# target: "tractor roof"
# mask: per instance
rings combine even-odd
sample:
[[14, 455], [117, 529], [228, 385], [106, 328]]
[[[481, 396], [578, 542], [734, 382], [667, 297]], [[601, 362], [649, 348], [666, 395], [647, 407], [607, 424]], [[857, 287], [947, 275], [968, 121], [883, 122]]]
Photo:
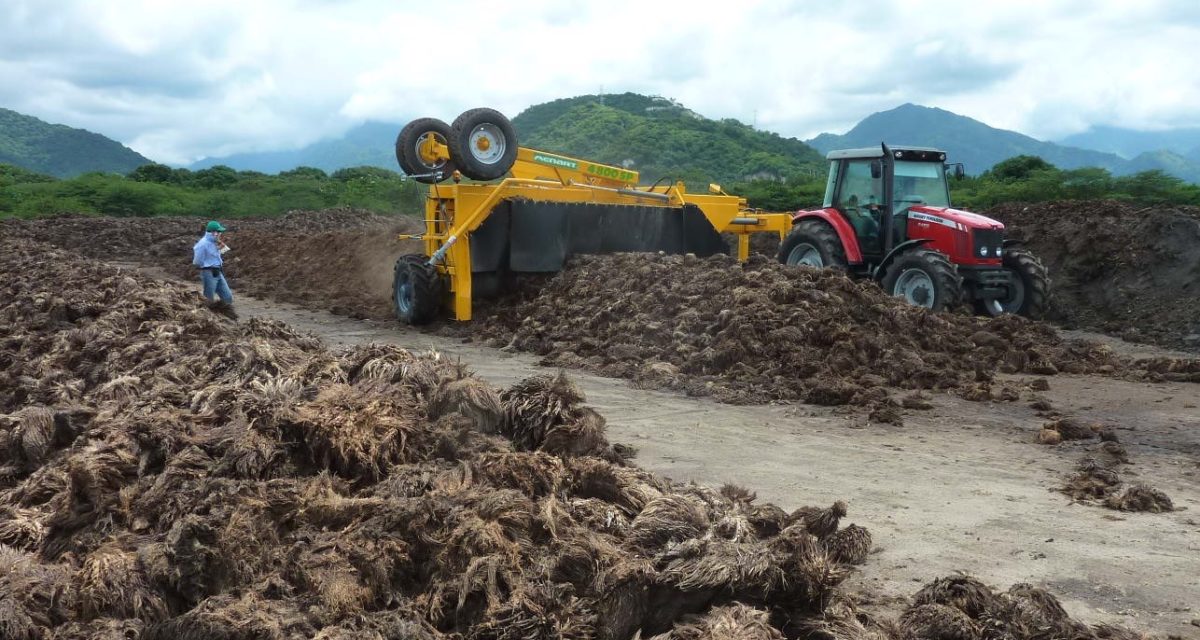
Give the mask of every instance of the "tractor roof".
[[[938, 149], [912, 146], [889, 146], [890, 150], [899, 158], [907, 160], [928, 161], [945, 161], [945, 152]], [[883, 156], [882, 145], [864, 148], [834, 150], [829, 152], [826, 157], [828, 160], [849, 159], [874, 158]]]

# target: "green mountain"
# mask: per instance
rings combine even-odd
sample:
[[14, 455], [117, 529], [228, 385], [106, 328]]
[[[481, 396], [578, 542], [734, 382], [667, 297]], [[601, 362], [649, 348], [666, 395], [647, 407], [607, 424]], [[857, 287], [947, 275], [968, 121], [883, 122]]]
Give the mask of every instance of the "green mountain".
[[946, 150], [950, 162], [964, 162], [969, 173], [977, 174], [1010, 157], [1021, 155], [1037, 156], [1062, 169], [1074, 169], [1084, 167], [1101, 167], [1118, 176], [1149, 170], [1160, 170], [1185, 180], [1196, 181], [1200, 176], [1200, 165], [1193, 159], [1169, 152], [1144, 153], [1130, 161], [1116, 154], [1044, 142], [1016, 132], [994, 128], [976, 120], [940, 109], [906, 104], [891, 110], [872, 114], [844, 135], [824, 133], [809, 141], [811, 145], [824, 152], [834, 149], [874, 146], [883, 141], [890, 144], [928, 146]]
[[302, 166], [319, 168], [327, 172], [332, 172], [342, 168], [361, 166], [373, 166], [399, 171], [394, 150], [395, 139], [403, 125], [377, 122], [368, 122], [348, 131], [342, 138], [322, 140], [295, 150], [242, 153], [223, 157], [207, 158], [189, 165], [190, 169], [197, 170], [222, 165], [245, 171], [256, 171], [272, 174]]
[[807, 142], [824, 153], [834, 149], [876, 146], [882, 141], [890, 144], [935, 147], [946, 151], [950, 162], [964, 162], [969, 173], [979, 173], [1008, 158], [1019, 155], [1035, 155], [1063, 169], [1097, 166], [1116, 172], [1124, 167], [1125, 161], [1117, 155], [1062, 146], [1038, 140], [1016, 132], [993, 128], [979, 121], [944, 110], [911, 104], [905, 104], [894, 109], [870, 115], [844, 135], [824, 133]]
[[142, 165], [152, 163], [150, 160], [115, 141], [96, 133], [45, 122], [37, 118], [6, 109], [0, 108], [0, 164], [11, 164], [39, 173], [60, 177], [71, 177], [88, 172], [113, 172], [125, 174]]
[[[709, 181], [732, 182], [750, 177], [783, 178], [814, 170], [821, 156], [803, 142], [754, 129], [734, 120], [709, 120], [667, 99], [629, 93], [617, 95], [588, 95], [531, 106], [512, 119], [520, 145], [639, 170], [643, 183], [665, 178], [704, 183]], [[297, 150], [239, 154], [202, 160], [189, 166], [196, 170], [224, 164], [235, 169], [275, 173], [301, 166], [311, 166], [330, 172], [341, 168], [367, 165], [397, 170], [393, 144], [402, 124], [370, 122], [349, 131], [343, 138], [319, 141]]]
[[820, 155], [802, 141], [755, 129], [732, 119], [714, 120], [706, 118], [668, 99], [627, 93], [616, 95], [588, 95], [559, 100], [531, 107], [516, 116], [513, 121], [521, 145], [638, 170], [644, 183], [664, 178], [674, 180], [731, 182], [754, 178], [778, 179], [824, 171]]
[[1200, 184], [1200, 162], [1169, 150], [1161, 149], [1160, 150], [1144, 152], [1128, 161], [1129, 171], [1133, 173], [1150, 170], [1161, 170], [1168, 174], [1196, 184]]

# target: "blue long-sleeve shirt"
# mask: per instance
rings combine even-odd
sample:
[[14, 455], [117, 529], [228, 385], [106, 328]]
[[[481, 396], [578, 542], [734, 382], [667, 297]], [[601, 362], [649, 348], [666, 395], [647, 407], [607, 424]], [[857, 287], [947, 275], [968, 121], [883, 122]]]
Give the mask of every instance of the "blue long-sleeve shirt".
[[222, 267], [223, 261], [216, 239], [212, 233], [207, 233], [193, 246], [193, 265], [199, 268]]

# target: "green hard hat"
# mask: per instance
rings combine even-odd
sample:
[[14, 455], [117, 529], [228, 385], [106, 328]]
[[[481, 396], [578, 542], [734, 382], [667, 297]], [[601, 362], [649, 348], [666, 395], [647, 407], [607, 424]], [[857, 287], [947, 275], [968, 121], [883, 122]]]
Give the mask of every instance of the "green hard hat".
[[225, 232], [226, 228], [221, 225], [218, 221], [214, 220], [208, 222], [206, 226], [206, 232]]

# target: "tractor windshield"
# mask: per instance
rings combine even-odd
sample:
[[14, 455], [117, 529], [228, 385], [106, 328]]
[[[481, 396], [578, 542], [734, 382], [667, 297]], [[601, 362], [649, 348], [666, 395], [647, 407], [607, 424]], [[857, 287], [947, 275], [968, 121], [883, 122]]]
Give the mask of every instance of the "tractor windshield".
[[897, 160], [894, 166], [894, 211], [898, 213], [916, 204], [944, 207], [948, 207], [950, 203], [944, 165], [939, 162], [924, 162]]

